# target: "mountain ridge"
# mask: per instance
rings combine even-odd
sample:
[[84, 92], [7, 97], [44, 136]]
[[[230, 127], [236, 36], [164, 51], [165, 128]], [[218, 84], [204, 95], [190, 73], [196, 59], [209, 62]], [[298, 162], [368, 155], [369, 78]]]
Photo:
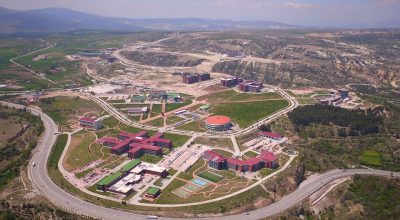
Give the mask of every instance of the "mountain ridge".
[[179, 30], [177, 31], [188, 30], [207, 30], [252, 29], [279, 29], [302, 28], [298, 26], [271, 21], [236, 21], [225, 19], [188, 18], [161, 18], [141, 19], [110, 17], [106, 17], [72, 10], [63, 8], [48, 8], [25, 11], [11, 10], [0, 6], [0, 33], [31, 32], [64, 32], [76, 30], [101, 30], [124, 31], [164, 30], [165, 31]]

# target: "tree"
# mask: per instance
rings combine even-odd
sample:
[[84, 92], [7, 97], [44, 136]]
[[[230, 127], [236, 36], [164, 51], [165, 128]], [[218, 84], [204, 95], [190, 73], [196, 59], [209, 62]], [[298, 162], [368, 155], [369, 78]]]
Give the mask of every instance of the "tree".
[[260, 130], [264, 132], [271, 132], [271, 126], [268, 124], [264, 124], [260, 126], [259, 129]]

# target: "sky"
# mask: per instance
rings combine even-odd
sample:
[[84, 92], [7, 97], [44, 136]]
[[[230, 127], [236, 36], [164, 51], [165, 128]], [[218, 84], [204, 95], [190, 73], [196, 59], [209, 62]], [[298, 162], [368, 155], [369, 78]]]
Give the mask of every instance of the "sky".
[[0, 6], [12, 9], [24, 10], [45, 8], [52, 7], [61, 7], [103, 16], [116, 17], [143, 18], [207, 18], [241, 20], [263, 20], [274, 21], [298, 25], [320, 27], [348, 27], [367, 24], [374, 25], [382, 22], [393, 21], [400, 22], [400, 0], [284, 0], [0, 0]]

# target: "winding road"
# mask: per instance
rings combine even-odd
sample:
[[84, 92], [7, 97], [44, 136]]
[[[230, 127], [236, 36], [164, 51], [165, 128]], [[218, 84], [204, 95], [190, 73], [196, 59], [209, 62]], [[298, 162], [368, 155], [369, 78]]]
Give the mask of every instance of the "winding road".
[[[43, 135], [42, 140], [37, 147], [28, 166], [29, 177], [34, 187], [38, 190], [55, 204], [72, 212], [97, 218], [115, 220], [146, 219], [147, 215], [142, 215], [100, 206], [85, 201], [65, 191], [55, 184], [50, 178], [47, 173], [46, 163], [50, 154], [51, 149], [57, 138], [58, 128], [52, 119], [42, 112], [28, 107], [27, 110], [33, 114], [41, 117], [45, 127], [45, 131]], [[327, 172], [309, 181], [300, 188], [278, 201], [266, 207], [244, 214], [240, 214], [227, 216], [213, 217], [213, 219], [222, 220], [258, 219], [274, 215], [292, 207], [305, 199], [325, 185], [332, 181], [346, 177], [353, 176], [357, 174], [364, 175], [370, 175], [400, 178], [400, 173], [380, 170], [366, 169], [351, 169], [347, 170], [335, 170]], [[1, 104], [17, 108], [25, 108], [25, 106], [4, 102], [0, 102]], [[160, 217], [159, 219], [184, 219], [182, 218], [164, 218]], [[32, 166], [34, 162], [37, 166]]]

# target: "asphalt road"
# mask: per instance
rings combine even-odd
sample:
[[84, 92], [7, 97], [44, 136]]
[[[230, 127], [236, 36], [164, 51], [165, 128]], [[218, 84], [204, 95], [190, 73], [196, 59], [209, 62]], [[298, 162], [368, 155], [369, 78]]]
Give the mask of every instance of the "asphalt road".
[[[28, 108], [34, 115], [40, 115], [45, 127], [45, 131], [42, 140], [36, 149], [28, 167], [29, 175], [34, 187], [38, 189], [55, 204], [70, 211], [97, 218], [117, 220], [146, 219], [147, 215], [141, 215], [99, 206], [85, 201], [65, 191], [52, 182], [47, 173], [46, 163], [52, 147], [56, 140], [58, 130], [56, 125], [50, 117], [40, 111]], [[325, 173], [308, 182], [303, 186], [275, 203], [263, 208], [247, 213], [235, 215], [216, 217], [212, 219], [221, 220], [231, 220], [254, 219], [258, 219], [274, 215], [292, 207], [306, 198], [326, 184], [334, 180], [358, 174], [366, 175], [387, 176], [391, 176], [400, 177], [400, 173], [395, 173], [388, 171], [365, 169], [350, 169], [348, 170], [336, 170]], [[3, 104], [19, 108], [23, 106], [1, 102]], [[178, 219], [176, 218], [158, 218], [161, 219]], [[37, 166], [32, 166], [34, 162]]]

